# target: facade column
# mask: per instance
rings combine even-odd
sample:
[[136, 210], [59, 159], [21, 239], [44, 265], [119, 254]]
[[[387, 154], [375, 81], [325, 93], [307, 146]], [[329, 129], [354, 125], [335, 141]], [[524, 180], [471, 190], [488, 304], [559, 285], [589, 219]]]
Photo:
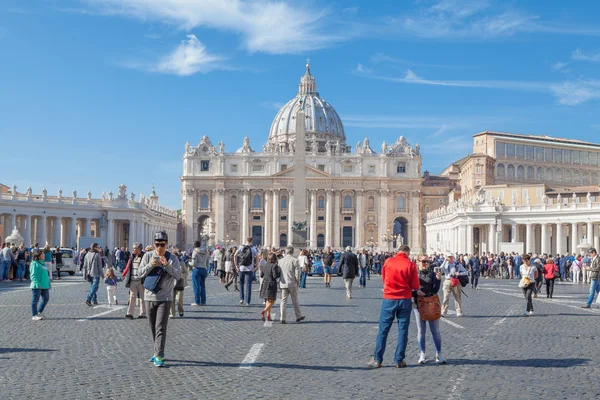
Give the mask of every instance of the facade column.
[[571, 254], [576, 254], [577, 250], [577, 247], [579, 243], [578, 234], [578, 224], [576, 223], [572, 223], [571, 226]]
[[469, 254], [472, 254], [474, 245], [473, 240], [473, 231], [474, 227], [472, 224], [468, 224], [466, 228], [467, 229], [466, 234], [466, 248], [465, 252]]
[[496, 225], [494, 224], [489, 224], [488, 227], [488, 252], [493, 254], [494, 252], [495, 254], [495, 243]]
[[333, 190], [327, 188], [326, 193], [326, 208], [325, 225], [326, 229], [325, 234], [325, 246], [332, 246], [332, 223], [333, 223], [332, 219], [333, 197]]
[[114, 251], [115, 244], [114, 243], [114, 220], [111, 218], [107, 218], [107, 240], [105, 246], [109, 246], [108, 247], [111, 252]]
[[556, 249], [558, 254], [563, 255], [564, 255], [565, 251], [564, 246], [564, 242], [563, 231], [562, 222], [561, 224], [560, 222], [556, 224]]
[[25, 244], [26, 246], [30, 246], [33, 244], [31, 238], [31, 215], [25, 215], [24, 226], [24, 232], [23, 236], [25, 240]]
[[456, 251], [459, 253], [463, 254], [465, 253], [466, 245], [466, 226], [464, 225], [459, 225], [458, 230], [458, 248], [456, 249], [451, 249], [452, 252]]
[[387, 220], [388, 212], [388, 200], [389, 190], [383, 188], [380, 192], [380, 204], [379, 227], [379, 236], [380, 248], [384, 249], [384, 246], [387, 251], [387, 243], [384, 245], [381, 239], [387, 232], [388, 224]]
[[[292, 245], [293, 231], [293, 209], [295, 201], [294, 200], [294, 190], [292, 189], [288, 189], [288, 202], [287, 206], [288, 214], [288, 228], [287, 233], [288, 241], [288, 245]], [[278, 241], [277, 243], [279, 244], [279, 239], [277, 239]]]
[[[129, 221], [129, 236], [128, 247], [129, 251], [132, 251], [132, 247], [133, 243], [137, 242], [135, 225], [136, 221], [132, 219], [132, 220]], [[169, 231], [169, 241], [171, 242], [172, 239]]]
[[40, 216], [40, 222], [41, 220], [40, 228], [39, 245], [42, 247], [46, 245], [47, 239], [47, 218], [46, 214], [44, 214]]
[[511, 243], [515, 243], [517, 240], [517, 233], [518, 231], [517, 224], [512, 224], [511, 227]]
[[270, 190], [264, 190], [264, 209], [263, 213], [264, 217], [263, 226], [263, 245], [265, 248], [271, 245], [272, 235], [270, 227], [272, 214], [270, 209], [271, 205], [271, 199], [272, 201]]
[[526, 226], [526, 246], [525, 253], [533, 253], [533, 249], [535, 241], [534, 240], [534, 233], [533, 226], [531, 223], [527, 223]]
[[241, 237], [239, 243], [245, 243], [248, 236], [249, 218], [249, 189], [242, 189], [242, 228], [240, 232]]
[[586, 237], [587, 235], [587, 240], [586, 240], [588, 244], [593, 245], [594, 237], [594, 226], [592, 222], [587, 222], [587, 232]]
[[309, 240], [310, 244], [309, 248], [315, 249], [317, 244], [317, 231], [316, 227], [317, 223], [317, 191], [311, 188], [310, 193], [311, 197], [310, 198], [310, 238]]
[[73, 216], [72, 218], [71, 216], [70, 230], [69, 235], [70, 233], [70, 237], [69, 241], [71, 246], [73, 246], [77, 247], [77, 231], [76, 233], [77, 227], [77, 220], [75, 216]]
[[[217, 188], [216, 191], [216, 213], [214, 211], [215, 207], [211, 207], [214, 216], [216, 215], [216, 227], [214, 231], [215, 235], [215, 243], [220, 243], [219, 241], [225, 240], [226, 230], [226, 224], [225, 217], [226, 213], [225, 206], [225, 192], [226, 192], [224, 188]], [[263, 238], [265, 238], [264, 231], [263, 233]], [[176, 237], [176, 232], [174, 234]], [[173, 239], [176, 241], [176, 238]]]
[[[272, 234], [272, 242], [275, 247], [279, 247], [280, 243], [279, 236], [279, 224], [280, 218], [279, 214], [280, 208], [280, 202], [279, 197], [280, 189], [274, 189], [272, 193], [272, 199], [273, 197], [272, 205], [273, 209]], [[293, 223], [292, 219], [292, 210], [290, 207], [292, 204], [292, 199], [291, 195], [288, 199], [287, 209], [288, 211], [288, 223], [291, 225]], [[291, 241], [291, 237], [288, 237], [288, 245]]]
[[334, 230], [333, 234], [334, 240], [333, 246], [338, 249], [341, 248], [341, 226], [340, 222], [341, 212], [340, 204], [341, 192], [338, 190], [334, 190], [334, 208], [333, 212], [334, 222]]
[[356, 196], [355, 227], [355, 247], [360, 248], [364, 247], [363, 234], [364, 226], [364, 222], [362, 219], [363, 193], [363, 189], [356, 190]]
[[16, 213], [11, 213], [10, 216], [10, 225], [8, 228], [7, 236], [11, 234], [13, 229], [15, 229], [16, 225]]
[[548, 244], [549, 244], [549, 240], [550, 238], [548, 232], [548, 225], [547, 223], [543, 223], [542, 225], [541, 223], [541, 254], [549, 254], [550, 250]]
[[61, 234], [61, 217], [55, 217], [53, 223], [53, 234], [52, 241], [53, 245], [61, 247], [62, 246], [61, 241], [61, 237], [60, 232]]

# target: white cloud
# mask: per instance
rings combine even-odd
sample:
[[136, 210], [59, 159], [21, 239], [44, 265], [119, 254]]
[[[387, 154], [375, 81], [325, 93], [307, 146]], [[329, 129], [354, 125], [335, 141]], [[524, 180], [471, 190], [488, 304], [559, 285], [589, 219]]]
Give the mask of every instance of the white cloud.
[[189, 76], [198, 73], [207, 73], [214, 70], [223, 69], [230, 69], [222, 63], [226, 59], [221, 56], [210, 54], [204, 45], [199, 41], [195, 35], [189, 34], [172, 52], [164, 56], [157, 61], [152, 63], [134, 62], [125, 63], [122, 66], [129, 68], [149, 70], [147, 71], [184, 76]]
[[251, 52], [261, 52], [275, 54], [299, 53], [323, 48], [346, 39], [348, 37], [332, 33], [331, 19], [326, 18], [329, 14], [329, 10], [312, 8], [304, 3], [292, 3], [270, 0], [250, 1], [232, 0], [85, 0], [95, 11], [108, 15], [120, 15], [137, 18], [146, 21], [156, 21], [174, 25], [186, 30], [201, 27], [212, 28], [232, 32], [241, 36], [244, 48]]
[[600, 81], [596, 80], [581, 80], [577, 81], [569, 81], [550, 86], [552, 91], [557, 98], [560, 104], [573, 106], [594, 99], [600, 99]]
[[600, 62], [600, 53], [585, 54], [578, 47], [572, 54], [572, 58], [573, 60], [584, 61], [596, 62]]
[[278, 102], [262, 102], [261, 105], [264, 109], [265, 108], [278, 111], [284, 106], [284, 103]]
[[356, 68], [355, 71], [356, 72], [364, 74], [369, 74], [373, 71], [371, 69], [367, 67], [360, 63], [358, 63]]
[[551, 66], [552, 69], [557, 71], [561, 71], [570, 64], [569, 63], [569, 62], [557, 62]]

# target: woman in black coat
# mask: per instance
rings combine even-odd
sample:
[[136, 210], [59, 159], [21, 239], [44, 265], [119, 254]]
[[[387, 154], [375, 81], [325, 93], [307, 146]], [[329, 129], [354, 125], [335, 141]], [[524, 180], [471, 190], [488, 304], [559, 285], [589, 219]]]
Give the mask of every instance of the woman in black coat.
[[260, 297], [266, 299], [266, 303], [265, 307], [261, 313], [261, 317], [264, 322], [266, 317], [270, 321], [272, 320], [270, 311], [275, 302], [277, 296], [278, 286], [277, 280], [281, 277], [281, 271], [277, 263], [277, 257], [275, 253], [270, 253], [267, 258], [267, 263], [263, 268], [259, 276], [264, 279], [263, 280], [260, 292]]

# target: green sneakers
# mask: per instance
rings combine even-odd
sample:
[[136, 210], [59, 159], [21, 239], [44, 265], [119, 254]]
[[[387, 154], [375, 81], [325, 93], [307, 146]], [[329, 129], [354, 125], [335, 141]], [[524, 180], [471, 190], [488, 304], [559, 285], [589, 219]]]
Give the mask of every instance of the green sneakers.
[[159, 356], [155, 356], [157, 357], [153, 357], [152, 360], [153, 361], [155, 366], [158, 367], [164, 367], [164, 362], [163, 357]]

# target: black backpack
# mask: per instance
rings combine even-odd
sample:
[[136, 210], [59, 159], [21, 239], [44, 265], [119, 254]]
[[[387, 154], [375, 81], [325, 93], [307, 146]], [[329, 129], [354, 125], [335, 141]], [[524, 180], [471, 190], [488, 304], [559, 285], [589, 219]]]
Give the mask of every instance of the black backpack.
[[253, 265], [253, 254], [252, 249], [249, 245], [245, 246], [244, 247], [241, 254], [241, 265], [245, 266], [249, 266]]
[[[146, 289], [154, 294], [158, 293], [161, 289], [162, 283], [167, 273], [165, 269], [162, 265], [153, 268], [150, 272], [145, 278], [143, 284], [145, 289]], [[168, 261], [170, 258], [170, 253], [167, 251], [165, 254], [165, 257]]]

